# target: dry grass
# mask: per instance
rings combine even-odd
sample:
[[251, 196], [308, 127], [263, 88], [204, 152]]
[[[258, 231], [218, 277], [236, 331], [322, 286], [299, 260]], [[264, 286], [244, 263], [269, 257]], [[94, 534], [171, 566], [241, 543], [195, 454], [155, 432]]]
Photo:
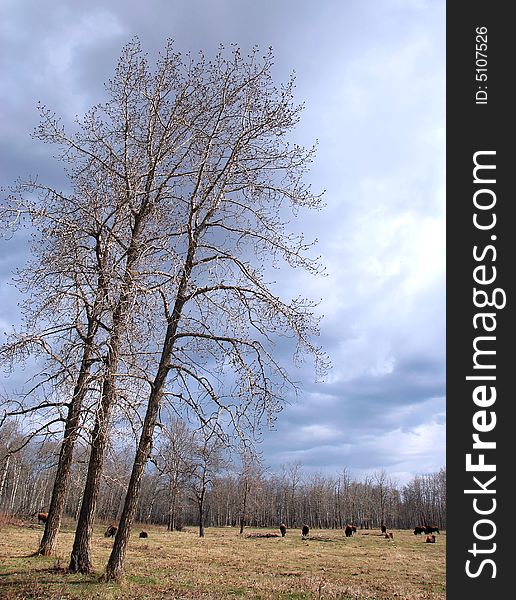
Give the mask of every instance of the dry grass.
[[184, 598], [245, 598], [377, 600], [416, 600], [445, 598], [445, 556], [446, 534], [437, 535], [436, 544], [425, 544], [425, 536], [414, 536], [411, 531], [394, 531], [394, 540], [386, 540], [379, 533], [368, 531], [346, 539], [342, 531], [312, 530], [308, 540], [302, 540], [300, 531], [289, 530], [285, 538], [248, 537], [252, 530], [246, 529], [244, 536], [239, 536], [237, 529], [207, 529], [205, 538], [201, 540], [193, 529], [186, 532], [167, 532], [162, 529], [145, 526], [149, 539], [139, 539], [137, 527], [133, 532], [126, 567], [127, 579], [122, 586], [108, 585], [98, 582], [113, 541], [102, 536], [106, 527], [99, 526], [94, 532], [94, 561], [99, 573], [91, 576], [69, 575], [65, 570], [73, 538], [73, 527], [65, 526], [60, 536], [57, 557], [47, 558], [29, 556], [37, 546], [43, 528], [3, 523], [0, 527], [0, 598], [47, 599], [145, 599], [150, 600]]

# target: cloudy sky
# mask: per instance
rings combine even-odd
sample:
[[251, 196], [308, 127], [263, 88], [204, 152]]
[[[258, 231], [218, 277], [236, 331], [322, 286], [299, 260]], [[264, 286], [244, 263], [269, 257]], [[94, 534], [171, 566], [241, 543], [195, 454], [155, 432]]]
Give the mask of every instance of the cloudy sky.
[[[310, 176], [314, 190], [325, 190], [326, 209], [316, 215], [302, 216], [296, 227], [319, 241], [318, 248], [329, 275], [316, 281], [296, 274], [284, 282], [284, 296], [302, 291], [313, 298], [322, 298], [320, 310], [324, 316], [320, 341], [334, 365], [325, 382], [315, 383], [311, 368], [295, 375], [304, 382], [300, 400], [281, 413], [275, 431], [266, 435], [262, 447], [266, 461], [273, 469], [297, 460], [310, 469], [335, 473], [346, 466], [356, 477], [382, 469], [401, 483], [415, 474], [438, 470], [445, 462], [445, 343], [444, 218], [445, 0], [334, 0], [310, 1], [194, 0], [74, 0], [45, 0], [35, 1], [3, 0], [0, 9], [0, 145], [0, 185], [9, 185], [16, 177], [36, 174], [49, 185], [58, 185], [63, 175], [48, 148], [32, 141], [29, 134], [37, 123], [36, 104], [39, 100], [70, 121], [103, 98], [103, 83], [111, 76], [122, 46], [136, 34], [152, 57], [172, 37], [178, 50], [215, 52], [219, 44], [237, 43], [245, 51], [256, 45], [275, 49], [275, 77], [285, 80], [294, 69], [297, 75], [296, 100], [307, 103], [295, 139], [309, 145], [318, 138], [320, 148]], [[21, 239], [0, 245], [0, 328], [2, 332], [17, 321], [16, 292], [7, 284], [13, 269], [27, 258], [26, 246]]]

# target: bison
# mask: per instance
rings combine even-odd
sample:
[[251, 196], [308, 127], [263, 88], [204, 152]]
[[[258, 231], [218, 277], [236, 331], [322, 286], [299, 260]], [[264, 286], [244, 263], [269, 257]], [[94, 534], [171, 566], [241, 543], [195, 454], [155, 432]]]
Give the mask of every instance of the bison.
[[304, 538], [308, 537], [309, 533], [309, 528], [306, 524], [302, 526], [302, 537]]
[[391, 540], [393, 540], [393, 534], [392, 532], [388, 532], [390, 533], [388, 534]]
[[104, 534], [105, 537], [113, 537], [116, 535], [118, 528], [116, 525], [110, 525]]
[[431, 534], [433, 535], [427, 536], [427, 537], [425, 541], [427, 543], [435, 543], [436, 537], [435, 539], [435, 535]]
[[421, 534], [425, 532], [425, 527], [420, 526], [416, 526], [414, 530], [414, 535], [416, 535]]
[[385, 535], [387, 530], [385, 525], [383, 523], [381, 526], [381, 533]]
[[351, 525], [348, 524], [345, 528], [344, 532], [346, 537], [351, 537], [353, 533], [353, 529]]
[[286, 535], [286, 528], [285, 524], [281, 523], [279, 527], [282, 538], [283, 537]]
[[424, 532], [427, 536], [428, 535], [435, 533], [440, 533], [438, 527], [434, 525], [425, 525], [425, 529]]
[[38, 522], [46, 523], [48, 518], [48, 513], [41, 512], [37, 514]]
[[148, 533], [145, 531], [141, 531], [139, 535], [139, 538], [148, 538]]

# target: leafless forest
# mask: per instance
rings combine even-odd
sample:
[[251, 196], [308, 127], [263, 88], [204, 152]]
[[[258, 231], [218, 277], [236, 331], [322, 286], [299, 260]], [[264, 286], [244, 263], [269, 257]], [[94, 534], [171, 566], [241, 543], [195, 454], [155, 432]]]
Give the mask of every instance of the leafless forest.
[[[304, 522], [313, 528], [344, 528], [348, 522], [364, 528], [380, 528], [382, 521], [389, 528], [411, 528], [420, 523], [433, 523], [442, 529], [446, 528], [445, 496], [446, 492], [446, 471], [416, 477], [408, 484], [401, 486], [392, 481], [382, 471], [357, 482], [344, 471], [335, 476], [307, 473], [300, 464], [286, 464], [279, 473], [269, 474], [257, 460], [243, 469], [241, 461], [230, 464], [219, 455], [215, 457], [202, 454], [202, 448], [193, 443], [194, 436], [180, 425], [160, 438], [156, 452], [144, 476], [136, 521], [159, 524], [171, 529], [200, 526], [199, 498], [205, 493], [203, 514], [205, 526], [229, 526], [278, 527], [280, 523], [299, 530]], [[7, 446], [17, 443], [14, 435], [8, 440], [4, 438], [0, 446], [1, 473], [0, 486], [0, 511], [35, 519], [34, 512], [48, 509], [55, 470], [56, 444], [33, 445], [7, 459]], [[133, 449], [110, 450], [105, 466], [96, 517], [107, 524], [118, 521], [127, 486]], [[65, 515], [76, 520], [78, 516], [86, 472], [87, 452], [83, 449], [84, 455], [74, 464], [70, 488], [65, 507]]]

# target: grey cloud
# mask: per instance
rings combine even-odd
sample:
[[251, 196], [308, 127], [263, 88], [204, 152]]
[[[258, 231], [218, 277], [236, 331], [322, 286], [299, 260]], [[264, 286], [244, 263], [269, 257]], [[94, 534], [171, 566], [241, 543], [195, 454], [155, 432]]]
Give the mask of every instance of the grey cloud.
[[[299, 402], [288, 406], [279, 417], [275, 431], [265, 434], [263, 448], [266, 460], [275, 466], [298, 458], [312, 469], [326, 468], [334, 471], [345, 464], [360, 473], [383, 466], [403, 477], [422, 468], [437, 469], [444, 463], [444, 449], [431, 443], [429, 431], [440, 437], [444, 429], [444, 268], [441, 254], [418, 246], [425, 225], [430, 246], [432, 223], [443, 223], [444, 148], [440, 132], [444, 125], [444, 3], [410, 0], [301, 3], [294, 0], [258, 2], [231, 0], [209, 3], [197, 0], [135, 2], [91, 0], [27, 4], [10, 0], [4, 3], [0, 33], [2, 37], [0, 109], [2, 117], [0, 181], [7, 186], [15, 177], [35, 174], [55, 187], [66, 186], [59, 165], [51, 159], [52, 149], [30, 140], [30, 133], [37, 123], [36, 102], [40, 100], [63, 115], [66, 125], [73, 128], [73, 118], [104, 98], [103, 84], [112, 74], [121, 46], [138, 34], [152, 61], [167, 37], [174, 39], [178, 50], [212, 54], [220, 43], [239, 43], [244, 51], [256, 44], [263, 48], [274, 46], [276, 76], [281, 81], [295, 68], [297, 76], [297, 99], [307, 104], [295, 139], [307, 145], [319, 138], [319, 152], [309, 176], [315, 191], [326, 189], [327, 208], [319, 214], [302, 214], [294, 228], [320, 241], [314, 253], [321, 253], [329, 274], [326, 279], [313, 279], [296, 272], [275, 274], [277, 289], [285, 298], [301, 294], [323, 299], [319, 311], [325, 314], [319, 341], [331, 357], [334, 367], [326, 383], [315, 383], [310, 364], [292, 374], [303, 383]], [[18, 238], [9, 244], [0, 241], [1, 321], [7, 324], [17, 321], [16, 295], [5, 284], [13, 268], [23, 262], [27, 251], [27, 239]], [[280, 340], [276, 350], [287, 365], [291, 358], [291, 346]]]

